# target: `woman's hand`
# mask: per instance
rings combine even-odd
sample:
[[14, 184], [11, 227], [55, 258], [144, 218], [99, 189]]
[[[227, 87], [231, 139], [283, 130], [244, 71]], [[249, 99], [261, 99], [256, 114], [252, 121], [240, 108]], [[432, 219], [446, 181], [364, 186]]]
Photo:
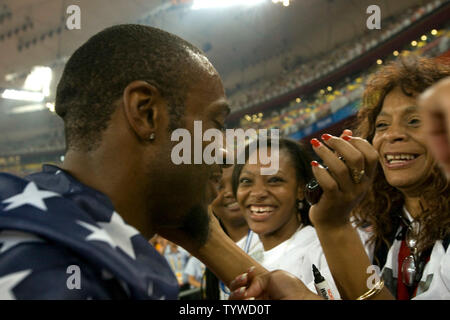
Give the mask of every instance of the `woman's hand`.
[[323, 192], [319, 202], [311, 207], [310, 212], [310, 218], [315, 227], [330, 227], [332, 228], [344, 226], [349, 222], [350, 213], [353, 208], [364, 196], [366, 192], [371, 186], [378, 160], [378, 154], [367, 140], [357, 137], [352, 137], [350, 130], [345, 130], [341, 137], [337, 137], [326, 134], [322, 135], [322, 139], [323, 143], [316, 139], [312, 139], [311, 143], [316, 154], [323, 159], [323, 163], [328, 169], [328, 170], [314, 161], [312, 162], [314, 176], [322, 188]]
[[321, 300], [322, 298], [312, 292], [304, 285], [302, 281], [285, 271], [277, 270], [256, 275], [253, 266], [245, 273], [235, 278], [230, 284], [230, 289], [231, 293], [229, 299], [232, 300], [248, 300], [252, 299], [267, 300]]

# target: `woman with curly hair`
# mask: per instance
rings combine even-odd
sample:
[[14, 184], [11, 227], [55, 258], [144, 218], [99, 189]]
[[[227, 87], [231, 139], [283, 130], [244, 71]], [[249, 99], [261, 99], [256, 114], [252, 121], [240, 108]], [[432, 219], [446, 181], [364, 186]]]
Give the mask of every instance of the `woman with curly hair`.
[[[424, 138], [421, 114], [417, 106], [417, 97], [426, 89], [441, 79], [450, 75], [450, 66], [431, 59], [409, 56], [383, 67], [369, 79], [363, 98], [363, 105], [359, 112], [358, 137], [353, 137], [351, 131], [345, 131], [341, 137], [322, 135], [323, 144], [313, 138], [314, 150], [323, 160], [328, 169], [313, 164], [313, 171], [324, 192], [319, 202], [311, 207], [309, 215], [318, 235], [331, 272], [343, 299], [450, 299], [450, 251], [449, 246], [450, 232], [449, 183], [435, 161]], [[275, 281], [286, 284], [289, 279], [275, 272], [272, 276], [258, 277], [247, 275], [246, 281], [235, 281], [231, 287], [246, 286], [245, 296], [300, 297], [305, 291], [300, 283], [292, 284], [288, 289], [272, 285]], [[354, 223], [369, 230], [365, 247], [374, 254], [367, 255]], [[382, 278], [376, 276], [373, 264], [383, 267]], [[373, 158], [373, 153], [365, 144], [368, 140], [379, 154]], [[233, 293], [232, 298], [239, 298], [243, 292]], [[346, 145], [342, 140], [347, 141], [355, 150]], [[337, 161], [339, 154], [342, 161]], [[333, 204], [336, 210], [330, 209]]]
[[[347, 299], [375, 297], [369, 294], [377, 293], [379, 298], [390, 299], [390, 294], [397, 299], [450, 299], [450, 252], [448, 248], [450, 229], [449, 184], [432, 155], [424, 138], [421, 114], [417, 104], [419, 94], [441, 79], [450, 75], [450, 66], [432, 59], [407, 56], [383, 67], [369, 78], [363, 97], [363, 105], [358, 114], [358, 124], [355, 134], [371, 143], [379, 157], [371, 187], [360, 201], [356, 201], [350, 217], [345, 211], [339, 216], [345, 219], [343, 224], [325, 228], [323, 222], [315, 225], [331, 270], [342, 296]], [[352, 219], [360, 227], [369, 227], [369, 239], [365, 243], [373, 254], [367, 259], [361, 245], [357, 243], [355, 235], [346, 227]], [[382, 282], [370, 278], [375, 268], [368, 268], [372, 263], [382, 268]], [[330, 215], [321, 219], [332, 221], [338, 218]], [[313, 209], [311, 219], [315, 221]]]

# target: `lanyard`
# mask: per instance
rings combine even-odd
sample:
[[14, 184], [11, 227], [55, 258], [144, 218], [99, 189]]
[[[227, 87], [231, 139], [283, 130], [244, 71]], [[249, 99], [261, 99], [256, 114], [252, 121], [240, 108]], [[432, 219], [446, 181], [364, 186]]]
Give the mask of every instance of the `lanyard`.
[[181, 260], [178, 254], [177, 253], [175, 258], [177, 262], [177, 265], [175, 265], [174, 257], [171, 255], [168, 260], [172, 268], [175, 273], [180, 272], [180, 270], [182, 270]]
[[247, 236], [245, 245], [244, 246], [244, 250], [246, 254], [248, 254], [250, 247], [251, 242], [253, 235], [253, 234], [252, 230], [249, 229]]

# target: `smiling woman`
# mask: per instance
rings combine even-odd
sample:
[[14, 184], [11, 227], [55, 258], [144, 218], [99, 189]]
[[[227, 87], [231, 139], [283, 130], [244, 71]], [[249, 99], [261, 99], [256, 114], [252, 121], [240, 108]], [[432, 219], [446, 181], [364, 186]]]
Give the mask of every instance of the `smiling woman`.
[[[364, 96], [364, 105], [359, 114], [360, 121], [359, 130], [362, 137], [368, 139], [379, 153], [380, 158], [373, 187], [358, 207], [353, 212], [360, 224], [370, 224], [372, 228], [371, 243], [375, 245], [375, 261], [381, 268], [384, 264], [383, 278], [391, 293], [399, 299], [409, 299], [414, 297], [435, 298], [448, 296], [448, 289], [440, 292], [445, 281], [440, 272], [449, 268], [442, 265], [449, 254], [448, 245], [450, 234], [450, 192], [448, 183], [429, 151], [423, 130], [421, 115], [417, 107], [417, 96], [429, 86], [450, 74], [450, 66], [442, 64], [430, 59], [410, 57], [384, 67], [369, 80]], [[413, 237], [411, 238], [412, 229], [417, 229]]]
[[[247, 146], [245, 152], [246, 160], [245, 164], [235, 164], [233, 175], [233, 191], [251, 230], [259, 236], [264, 248], [261, 264], [269, 270], [281, 269], [290, 272], [305, 283], [314, 292], [312, 265], [316, 265], [331, 284], [334, 296], [340, 297], [331, 275], [317, 236], [308, 216], [309, 206], [305, 200], [304, 192], [305, 184], [313, 178], [310, 163], [310, 157], [298, 143], [288, 139], [279, 139], [279, 143], [269, 138], [267, 144], [267, 154], [276, 142], [279, 149], [279, 169], [276, 173], [269, 175], [261, 175], [261, 168], [265, 166], [260, 159], [255, 163], [249, 163], [251, 144]], [[260, 141], [251, 142], [261, 148]], [[260, 150], [255, 149], [254, 154]]]

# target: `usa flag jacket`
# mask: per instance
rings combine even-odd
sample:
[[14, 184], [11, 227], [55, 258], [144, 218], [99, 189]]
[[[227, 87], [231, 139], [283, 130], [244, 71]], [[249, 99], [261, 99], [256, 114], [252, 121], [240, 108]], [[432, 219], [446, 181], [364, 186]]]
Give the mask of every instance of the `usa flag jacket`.
[[178, 295], [177, 281], [167, 262], [136, 229], [126, 223], [116, 211], [107, 196], [81, 183], [69, 174], [56, 166], [44, 165], [43, 171], [23, 178], [0, 172], [0, 299], [176, 299]]

